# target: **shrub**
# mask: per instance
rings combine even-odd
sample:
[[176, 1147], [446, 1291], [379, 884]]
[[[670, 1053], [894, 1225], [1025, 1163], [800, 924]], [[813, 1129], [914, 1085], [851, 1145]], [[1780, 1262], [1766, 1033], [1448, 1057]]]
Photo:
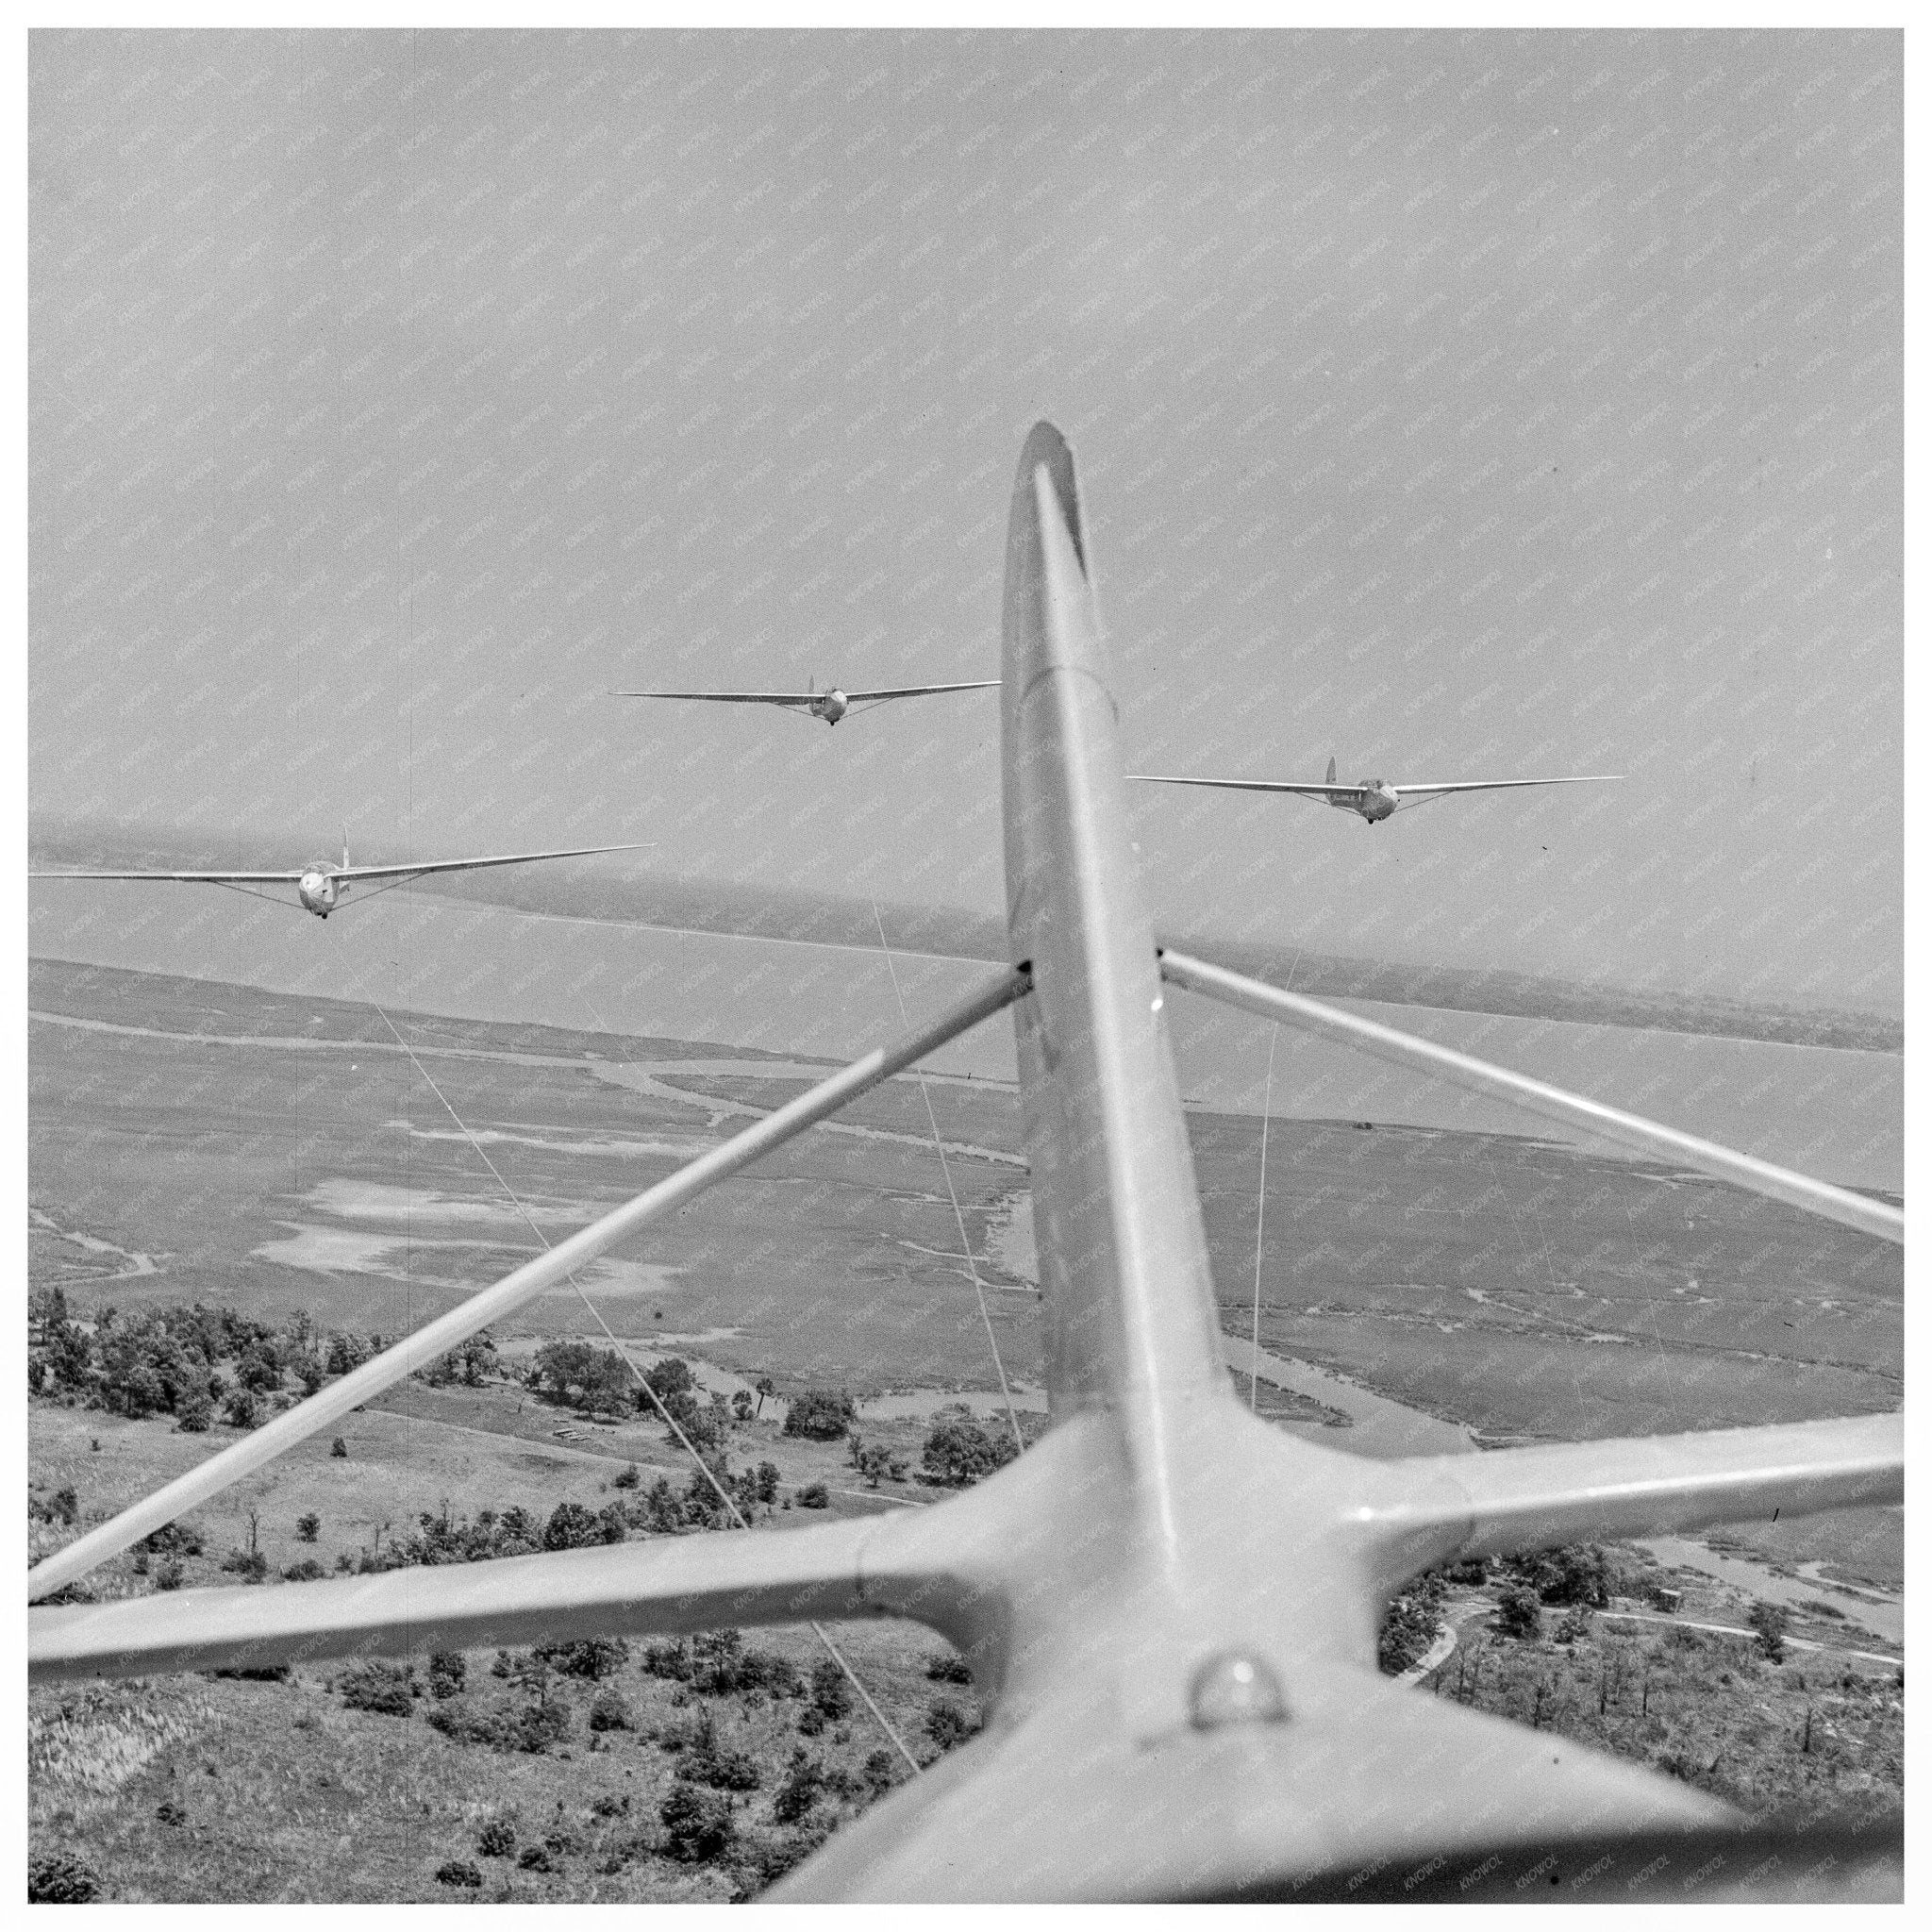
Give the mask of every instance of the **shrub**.
[[480, 1856], [494, 1857], [508, 1857], [515, 1850], [515, 1832], [512, 1824], [508, 1819], [499, 1817], [486, 1822], [479, 1833], [476, 1848]]
[[321, 1525], [320, 1514], [310, 1511], [298, 1518], [295, 1524], [298, 1540], [308, 1543], [313, 1543], [317, 1541]]
[[829, 1503], [829, 1491], [826, 1484], [820, 1482], [806, 1486], [797, 1492], [797, 1502], [800, 1508], [814, 1509], [825, 1509]]
[[481, 1873], [475, 1864], [460, 1860], [451, 1859], [440, 1866], [435, 1874], [438, 1882], [447, 1886], [461, 1888], [480, 1888], [483, 1882]]
[[609, 1540], [596, 1515], [584, 1506], [571, 1501], [557, 1505], [542, 1532], [542, 1548], [547, 1551], [600, 1545]]
[[212, 1402], [207, 1395], [196, 1393], [184, 1398], [176, 1413], [175, 1428], [179, 1432], [205, 1433], [212, 1424], [214, 1413]]
[[612, 1488], [622, 1490], [638, 1488], [641, 1481], [641, 1470], [633, 1461], [610, 1480]]
[[101, 1892], [98, 1875], [81, 1860], [65, 1853], [30, 1858], [27, 1884], [28, 1903], [84, 1904], [95, 1901]]
[[345, 1707], [381, 1714], [408, 1716], [412, 1713], [417, 1691], [412, 1665], [397, 1665], [382, 1659], [372, 1659], [344, 1673], [337, 1683]]
[[728, 1798], [680, 1779], [661, 1806], [659, 1815], [668, 1834], [666, 1855], [684, 1863], [709, 1863], [720, 1857], [736, 1839], [736, 1824]]
[[346, 1458], [348, 1452], [344, 1439], [339, 1436], [331, 1440], [330, 1456], [335, 1458]]
[[852, 1698], [849, 1681], [841, 1666], [829, 1657], [815, 1665], [809, 1678], [812, 1707], [827, 1719], [837, 1720], [849, 1714], [852, 1707]]
[[517, 1859], [518, 1869], [541, 1873], [549, 1873], [555, 1869], [547, 1846], [539, 1844], [526, 1847]]
[[846, 1391], [809, 1388], [791, 1403], [783, 1427], [783, 1434], [815, 1440], [833, 1441], [843, 1437], [857, 1415], [857, 1405]]
[[891, 1789], [898, 1780], [899, 1772], [892, 1754], [883, 1747], [870, 1753], [862, 1768], [861, 1776], [863, 1788], [870, 1796], [876, 1799]]
[[189, 1524], [177, 1522], [165, 1524], [142, 1540], [136, 1548], [155, 1554], [198, 1556], [204, 1553], [205, 1543], [200, 1532]]
[[690, 1646], [683, 1639], [665, 1642], [652, 1642], [646, 1645], [641, 1667], [644, 1674], [660, 1678], [688, 1682], [693, 1673]]
[[948, 1751], [976, 1732], [978, 1725], [960, 1707], [947, 1699], [941, 1699], [927, 1715], [925, 1728], [928, 1736], [942, 1753]]
[[244, 1386], [229, 1391], [224, 1404], [224, 1419], [232, 1426], [241, 1430], [252, 1430], [258, 1421], [258, 1405], [255, 1391]]
[[512, 1748], [528, 1755], [542, 1755], [552, 1745], [560, 1742], [570, 1735], [571, 1720], [568, 1707], [560, 1702], [528, 1707], [513, 1719]]
[[930, 1681], [962, 1684], [972, 1684], [974, 1674], [965, 1660], [954, 1652], [930, 1654], [925, 1662], [925, 1675]]
[[775, 1464], [768, 1460], [762, 1460], [758, 1464], [755, 1474], [757, 1501], [770, 1506], [777, 1500], [780, 1473]]
[[965, 1405], [953, 1405], [939, 1410], [922, 1451], [922, 1462], [926, 1480], [937, 1485], [958, 1488], [970, 1486], [1009, 1461], [1015, 1453], [1009, 1441], [991, 1431]]
[[221, 1560], [222, 1571], [240, 1574], [246, 1583], [258, 1584], [265, 1578], [268, 1569], [267, 1557], [258, 1550], [242, 1551], [238, 1549], [232, 1551]]
[[466, 1661], [462, 1653], [437, 1653], [430, 1656], [427, 1665], [427, 1684], [431, 1694], [440, 1701], [462, 1693], [466, 1677]]
[[321, 1579], [326, 1574], [322, 1564], [313, 1557], [301, 1559], [284, 1569], [282, 1573], [285, 1581], [298, 1582]]
[[803, 1820], [815, 1807], [825, 1783], [823, 1763], [801, 1747], [794, 1748], [786, 1776], [774, 1799], [773, 1817], [779, 1823], [792, 1824]]
[[627, 1705], [620, 1693], [613, 1688], [607, 1687], [600, 1691], [592, 1703], [589, 1714], [589, 1727], [594, 1733], [632, 1729], [632, 1723]]
[[1553, 1634], [1555, 1642], [1572, 1644], [1589, 1634], [1591, 1627], [1591, 1617], [1587, 1608], [1579, 1605], [1569, 1609], [1558, 1623]]
[[628, 1660], [629, 1646], [622, 1638], [592, 1638], [537, 1646], [533, 1653], [562, 1675], [599, 1680], [616, 1672]]
[[179, 1589], [184, 1579], [184, 1572], [181, 1563], [172, 1558], [165, 1558], [155, 1567], [152, 1580], [156, 1591], [168, 1591]]

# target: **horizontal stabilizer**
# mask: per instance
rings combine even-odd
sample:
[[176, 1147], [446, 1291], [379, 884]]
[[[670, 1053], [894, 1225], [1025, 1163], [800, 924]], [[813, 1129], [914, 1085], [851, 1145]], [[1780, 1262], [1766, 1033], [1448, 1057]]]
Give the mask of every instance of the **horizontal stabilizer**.
[[1384, 1500], [1363, 1504], [1354, 1517], [1368, 1543], [1391, 1557], [1382, 1573], [1396, 1582], [1422, 1568], [1453, 1559], [1555, 1546], [1583, 1539], [1666, 1534], [1727, 1522], [1798, 1516], [1834, 1507], [1898, 1504], [1903, 1498], [1904, 1432], [1901, 1413], [1787, 1424], [1518, 1447], [1476, 1455], [1399, 1459], [1376, 1465], [1375, 1478], [1388, 1487]]
[[487, 1561], [402, 1569], [373, 1575], [297, 1584], [184, 1591], [81, 1606], [38, 1607], [29, 1611], [29, 1665], [34, 1681], [297, 1663], [320, 1657], [519, 1646], [609, 1634], [680, 1633], [718, 1626], [846, 1618], [866, 1613], [858, 1553], [884, 1524], [872, 1517], [795, 1530], [665, 1538]]

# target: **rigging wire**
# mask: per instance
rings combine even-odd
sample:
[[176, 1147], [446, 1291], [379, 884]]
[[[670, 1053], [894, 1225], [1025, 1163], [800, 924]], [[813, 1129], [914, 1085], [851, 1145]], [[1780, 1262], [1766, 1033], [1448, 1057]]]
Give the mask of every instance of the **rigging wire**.
[[[971, 1274], [1014, 1441], [1016, 1455], [1024, 1455], [1025, 1446], [1019, 1425], [1013, 1399], [990, 1315], [986, 1293], [972, 1249], [924, 1073], [915, 1066], [913, 1070], [924, 1102], [950, 1198], [963, 1255]], [[875, 898], [871, 905], [904, 1026], [909, 1026], [905, 1002]]]
[[[610, 1329], [573, 1271], [565, 1274], [589, 1313], [716, 1493], [740, 1528], [749, 1531], [750, 1525], [738, 1504], [672, 1415], [625, 1344]], [[369, 1002], [545, 1251], [552, 1245], [487, 1152], [379, 1004]], [[809, 1627], [852, 1685], [888, 1739], [916, 1774], [923, 1767], [821, 1623], [808, 1619]]]
[[1252, 1324], [1250, 1405], [1252, 1413], [1257, 1412], [1257, 1393], [1262, 1262], [1262, 1241], [1265, 1213], [1267, 1159], [1273, 1068], [1280, 1029], [1277, 1022], [1272, 1028], [1264, 1092], [1264, 1104], [1261, 1137]]

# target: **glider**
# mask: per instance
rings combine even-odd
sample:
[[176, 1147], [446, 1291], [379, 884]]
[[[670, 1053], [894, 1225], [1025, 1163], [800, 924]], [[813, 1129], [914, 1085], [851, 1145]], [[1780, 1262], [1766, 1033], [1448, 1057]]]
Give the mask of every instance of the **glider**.
[[1336, 760], [1330, 758], [1326, 780], [1321, 783], [1133, 774], [1138, 782], [1151, 782], [1290, 794], [1312, 799], [1359, 815], [1372, 825], [1390, 817], [1407, 803], [1420, 804], [1452, 793], [1561, 784], [1619, 781], [1622, 774], [1429, 783], [1391, 784], [1376, 777], [1351, 784], [1336, 782]]
[[318, 860], [296, 870], [263, 872], [203, 871], [131, 871], [29, 872], [30, 878], [65, 879], [157, 880], [247, 887], [257, 885], [295, 885], [300, 907], [325, 921], [355, 884], [380, 879], [399, 882], [427, 874], [643, 849], [639, 843], [480, 857], [388, 866], [354, 866], [350, 863], [348, 841], [345, 833], [341, 865]]
[[[1070, 450], [1045, 423], [1025, 442], [1010, 510], [1004, 624], [1003, 759], [1009, 960], [948, 1008], [843, 1069], [40, 1562], [28, 1574], [30, 1673], [42, 1682], [832, 1619], [913, 1618], [962, 1650], [989, 1706], [986, 1728], [835, 1836], [773, 1889], [773, 1899], [1476, 1901], [1776, 1897], [1808, 1886], [1895, 1896], [1903, 1881], [1899, 1828], [1757, 1829], [1708, 1791], [1568, 1740], [1399, 1686], [1376, 1670], [1376, 1623], [1391, 1595], [1421, 1570], [1474, 1557], [1904, 1499], [1899, 1413], [1384, 1460], [1299, 1440], [1253, 1416], [1231, 1385], [1164, 1006], [1174, 986], [1330, 1034], [1902, 1244], [1903, 1211], [1157, 946], [1140, 891], [1117, 730]], [[1012, 1010], [1041, 1274], [1051, 1426], [1017, 1461], [938, 1505], [792, 1529], [681, 1536], [371, 1575], [53, 1605], [42, 1600], [309, 1435], [991, 1015]]]
[[998, 680], [978, 681], [847, 691], [834, 687], [822, 691], [808, 686], [807, 692], [786, 692], [621, 691], [611, 694], [624, 697], [733, 704], [763, 704], [799, 710], [834, 726], [855, 707], [934, 694], [997, 688]]

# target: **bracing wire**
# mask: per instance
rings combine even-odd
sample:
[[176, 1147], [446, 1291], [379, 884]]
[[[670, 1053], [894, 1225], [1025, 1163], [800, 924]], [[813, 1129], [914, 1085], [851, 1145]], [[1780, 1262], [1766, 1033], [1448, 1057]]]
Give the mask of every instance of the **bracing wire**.
[[[924, 1102], [953, 1208], [962, 1254], [970, 1270], [1014, 1441], [1016, 1454], [1024, 1454], [1025, 1446], [1017, 1420], [1017, 1414], [989, 1310], [986, 1293], [972, 1248], [924, 1073], [913, 1069]], [[872, 901], [872, 908], [904, 1026], [909, 1024], [895, 966], [875, 900]]]
[[[612, 1332], [573, 1271], [565, 1274], [589, 1313], [739, 1526], [748, 1531], [751, 1526], [735, 1499], [695, 1448], [637, 1363], [626, 1345]], [[380, 1005], [369, 1002], [542, 1247], [547, 1251], [552, 1245], [512, 1188]], [[808, 1625], [858, 1694], [883, 1732], [916, 1774], [924, 1768], [823, 1625], [811, 1619]]]
[[1277, 1022], [1272, 1028], [1265, 1083], [1261, 1138], [1252, 1321], [1250, 1398], [1251, 1413], [1257, 1412], [1259, 1348], [1262, 1263], [1262, 1242], [1265, 1214], [1268, 1142], [1272, 1096], [1272, 1075], [1280, 1025]]

